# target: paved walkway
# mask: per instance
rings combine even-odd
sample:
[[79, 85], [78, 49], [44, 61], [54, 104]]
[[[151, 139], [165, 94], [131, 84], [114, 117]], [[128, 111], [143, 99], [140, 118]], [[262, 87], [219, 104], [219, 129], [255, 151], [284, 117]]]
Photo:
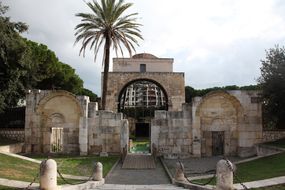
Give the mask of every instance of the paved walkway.
[[153, 155], [137, 154], [128, 154], [125, 159], [122, 168], [125, 169], [153, 169], [157, 166], [155, 166], [155, 162], [152, 156]]
[[170, 184], [170, 181], [162, 165], [159, 160], [157, 161], [156, 162], [156, 168], [154, 169], [123, 169], [121, 163], [118, 164], [113, 171], [108, 177], [106, 180], [107, 185], [108, 184], [119, 184], [140, 185], [145, 185], [166, 184]]
[[[250, 182], [243, 183], [246, 187], [251, 189], [252, 188], [258, 188], [262, 187], [273, 186], [281, 184], [285, 184], [285, 176], [283, 176], [281, 177], [272, 178], [268, 179], [262, 180]], [[239, 184], [234, 184], [234, 187], [239, 190], [243, 190], [244, 188]]]

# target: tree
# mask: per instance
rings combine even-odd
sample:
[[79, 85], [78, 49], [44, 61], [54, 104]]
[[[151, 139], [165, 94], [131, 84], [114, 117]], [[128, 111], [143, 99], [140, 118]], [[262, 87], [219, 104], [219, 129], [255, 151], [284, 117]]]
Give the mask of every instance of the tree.
[[0, 112], [4, 110], [8, 106], [15, 106], [20, 98], [24, 97], [25, 93], [25, 89], [21, 81], [21, 77], [26, 74], [24, 64], [26, 50], [26, 46], [25, 42], [19, 33], [27, 30], [28, 26], [21, 22], [12, 22], [9, 17], [5, 17], [5, 13], [7, 12], [8, 8], [7, 6], [3, 6], [0, 1]]
[[261, 70], [261, 76], [258, 81], [263, 91], [264, 105], [264, 114], [265, 120], [267, 124], [272, 123], [275, 127], [285, 129], [285, 89], [285, 48], [283, 47], [275, 46], [275, 48], [272, 48], [266, 51], [266, 58], [263, 60], [261, 60], [262, 65]]
[[137, 13], [130, 14], [125, 16], [122, 15], [128, 8], [132, 6], [132, 3], [124, 3], [124, 0], [101, 0], [99, 4], [98, 2], [94, 0], [91, 2], [86, 2], [87, 6], [92, 10], [92, 14], [86, 13], [79, 13], [75, 15], [81, 18], [81, 23], [75, 27], [76, 32], [75, 34], [76, 38], [75, 43], [81, 42], [81, 48], [79, 54], [83, 53], [83, 57], [85, 55], [85, 51], [88, 45], [93, 49], [94, 53], [94, 61], [96, 61], [96, 57], [101, 46], [104, 42], [103, 57], [103, 62], [104, 72], [103, 77], [102, 100], [102, 109], [105, 110], [106, 100], [108, 74], [109, 70], [110, 53], [110, 49], [112, 45], [117, 55], [118, 51], [123, 55], [122, 45], [126, 48], [130, 56], [135, 49], [134, 44], [138, 45], [137, 39], [143, 39], [140, 33], [139, 26], [141, 25], [136, 22], [136, 17]]

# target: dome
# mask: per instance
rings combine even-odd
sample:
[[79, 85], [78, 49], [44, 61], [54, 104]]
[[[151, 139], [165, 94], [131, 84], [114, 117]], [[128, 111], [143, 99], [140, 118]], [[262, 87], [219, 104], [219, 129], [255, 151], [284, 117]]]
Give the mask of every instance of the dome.
[[133, 56], [132, 57], [132, 58], [137, 59], [157, 59], [157, 57], [151, 54], [147, 53], [139, 53], [141, 54], [137, 54]]

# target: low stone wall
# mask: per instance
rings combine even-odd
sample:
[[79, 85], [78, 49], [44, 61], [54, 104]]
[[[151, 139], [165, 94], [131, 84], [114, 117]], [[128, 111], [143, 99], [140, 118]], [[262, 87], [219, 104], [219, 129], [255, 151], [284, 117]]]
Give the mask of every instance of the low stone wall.
[[24, 143], [17, 143], [16, 144], [6, 145], [4, 146], [0, 146], [0, 152], [15, 153], [13, 154], [20, 153], [24, 150], [23, 149]]
[[25, 133], [23, 128], [0, 128], [0, 138], [3, 138], [16, 141], [23, 142], [24, 142]]
[[268, 142], [275, 141], [280, 139], [285, 138], [285, 130], [280, 130], [276, 131], [263, 131], [263, 142]]

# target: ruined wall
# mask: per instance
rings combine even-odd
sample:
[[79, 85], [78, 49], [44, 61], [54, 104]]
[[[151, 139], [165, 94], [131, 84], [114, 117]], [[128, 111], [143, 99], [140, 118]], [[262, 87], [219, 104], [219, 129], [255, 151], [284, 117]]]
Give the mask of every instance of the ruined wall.
[[[185, 92], [184, 73], [176, 73], [168, 72], [170, 73], [162, 72], [143, 73], [135, 72], [110, 72], [108, 75], [108, 87], [106, 101], [106, 110], [110, 111], [117, 112], [119, 95], [125, 86], [130, 82], [136, 80], [146, 80], [144, 79], [150, 80], [156, 82], [161, 85], [166, 92], [168, 99], [168, 105], [169, 111], [182, 111], [182, 105], [185, 101]], [[103, 73], [102, 76], [103, 78]]]
[[0, 131], [0, 138], [8, 139], [20, 142], [24, 142], [25, 134], [24, 129], [22, 128], [1, 128]]
[[268, 131], [263, 131], [263, 137], [262, 142], [270, 142], [285, 138], [285, 130], [270, 131], [270, 130]]
[[167, 158], [182, 158], [189, 157], [192, 152], [192, 133], [191, 128], [192, 130], [191, 123], [192, 123], [191, 106], [187, 104], [183, 104], [183, 110], [179, 112], [155, 111], [155, 116], [151, 123], [151, 142], [157, 146], [159, 155], [162, 155]]
[[255, 152], [256, 150], [254, 146], [255, 145], [262, 142], [262, 107], [260, 95], [260, 91], [242, 91], [237, 90], [233, 91], [228, 91], [228, 93], [237, 98], [239, 101], [242, 107], [243, 114], [241, 118], [239, 129], [239, 141], [238, 143], [239, 147], [238, 152], [239, 156], [246, 157], [251, 156], [256, 153]]
[[98, 111], [96, 115], [92, 118], [88, 118], [89, 128], [88, 134], [89, 144], [89, 154], [98, 154], [102, 152], [106, 152], [112, 154], [120, 154], [123, 148], [128, 142], [128, 121], [125, 119], [123, 119], [123, 115], [120, 113], [116, 113], [105, 111]]
[[[79, 140], [80, 131], [84, 126], [86, 129], [86, 124], [87, 124], [83, 118], [87, 116], [88, 111], [87, 106], [89, 101], [89, 97], [76, 97], [70, 93], [63, 91], [49, 91], [33, 90], [28, 93], [27, 97], [25, 129], [25, 151], [28, 152], [47, 153], [51, 151], [51, 138], [52, 128], [62, 128], [63, 130], [62, 140], [63, 142], [62, 152], [69, 153], [77, 153], [81, 151]], [[87, 150], [82, 150], [85, 152]]]
[[213, 141], [211, 135], [216, 131], [220, 131], [224, 133], [224, 155], [233, 155], [237, 154], [243, 157], [254, 155], [255, 151], [254, 145], [262, 141], [262, 122], [261, 104], [259, 101], [259, 91], [235, 91], [215, 91], [208, 94], [201, 98], [201, 97], [194, 98], [193, 103], [193, 139], [197, 138], [197, 141], [193, 142], [193, 154], [197, 156], [205, 155], [209, 156], [213, 154], [213, 148], [211, 151]]

